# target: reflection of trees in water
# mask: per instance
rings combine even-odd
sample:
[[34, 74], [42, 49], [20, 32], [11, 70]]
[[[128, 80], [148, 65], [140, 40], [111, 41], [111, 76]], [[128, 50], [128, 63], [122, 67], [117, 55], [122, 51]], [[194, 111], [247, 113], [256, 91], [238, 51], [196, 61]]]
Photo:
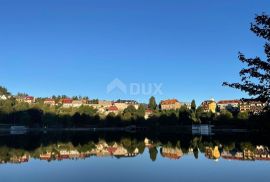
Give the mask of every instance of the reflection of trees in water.
[[100, 133], [96, 134], [83, 132], [69, 132], [65, 133], [61, 132], [52, 132], [48, 133], [33, 133], [28, 135], [16, 136], [0, 136], [0, 161], [3, 163], [9, 162], [16, 163], [27, 162], [31, 158], [50, 161], [54, 160], [75, 159], [82, 159], [94, 156], [104, 157], [113, 156], [118, 158], [129, 157], [134, 157], [149, 151], [149, 158], [153, 161], [157, 161], [158, 153], [165, 158], [177, 160], [187, 154], [193, 154], [196, 159], [200, 158], [198, 153], [202, 152], [209, 159], [216, 160], [220, 158], [233, 160], [269, 160], [269, 144], [266, 136], [259, 137], [241, 136], [212, 136], [212, 138], [206, 137], [198, 137], [186, 135], [166, 135], [148, 134], [148, 135], [137, 133], [138, 134], [118, 133]]

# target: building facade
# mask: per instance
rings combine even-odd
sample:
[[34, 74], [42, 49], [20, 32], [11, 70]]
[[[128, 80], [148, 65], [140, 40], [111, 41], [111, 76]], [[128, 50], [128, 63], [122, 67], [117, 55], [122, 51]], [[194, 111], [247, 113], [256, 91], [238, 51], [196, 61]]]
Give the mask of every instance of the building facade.
[[214, 99], [212, 99], [210, 100], [204, 101], [201, 105], [204, 111], [205, 112], [209, 112], [216, 113], [217, 104]]
[[235, 111], [239, 111], [240, 103], [240, 101], [238, 100], [222, 100], [218, 102], [217, 105], [219, 111], [225, 111], [223, 110], [233, 111], [231, 112]]
[[167, 100], [161, 101], [161, 110], [176, 110], [181, 108], [181, 103], [176, 99], [170, 99], [172, 100]]
[[256, 114], [259, 113], [263, 112], [264, 108], [268, 105], [266, 104], [268, 103], [257, 100], [253, 99], [243, 99], [240, 103], [240, 112], [247, 112]]
[[51, 99], [49, 98], [44, 100], [44, 104], [47, 105], [53, 106], [57, 104], [56, 103], [54, 99]]

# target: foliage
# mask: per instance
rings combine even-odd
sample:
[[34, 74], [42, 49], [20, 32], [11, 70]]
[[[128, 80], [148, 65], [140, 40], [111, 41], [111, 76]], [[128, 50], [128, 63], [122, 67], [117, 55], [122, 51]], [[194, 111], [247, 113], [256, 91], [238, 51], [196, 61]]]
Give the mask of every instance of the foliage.
[[237, 119], [242, 120], [248, 120], [249, 118], [249, 113], [247, 112], [239, 112], [237, 116]]
[[10, 95], [10, 91], [9, 93], [8, 90], [4, 87], [0, 86], [0, 96], [3, 95]]
[[150, 158], [153, 162], [156, 161], [157, 157], [158, 151], [156, 147], [153, 147], [149, 149]]
[[270, 102], [270, 18], [268, 15], [262, 14], [255, 17], [255, 23], [251, 23], [251, 31], [259, 37], [263, 38], [266, 42], [264, 47], [264, 51], [266, 55], [266, 60], [262, 60], [262, 59], [258, 57], [252, 58], [246, 58], [244, 54], [239, 53], [239, 60], [243, 63], [247, 64], [247, 68], [245, 68], [240, 71], [241, 83], [230, 83], [224, 82], [223, 85], [242, 90], [252, 96], [254, 96], [261, 100]]
[[233, 119], [233, 115], [230, 111], [224, 110], [225, 111], [221, 111], [219, 117], [218, 115], [218, 120], [221, 121], [231, 121], [229, 120]]
[[195, 100], [192, 100], [191, 105], [191, 109], [194, 113], [196, 110], [196, 104]]
[[149, 103], [148, 107], [152, 110], [156, 110], [157, 109], [157, 105], [155, 97], [152, 96], [149, 101]]

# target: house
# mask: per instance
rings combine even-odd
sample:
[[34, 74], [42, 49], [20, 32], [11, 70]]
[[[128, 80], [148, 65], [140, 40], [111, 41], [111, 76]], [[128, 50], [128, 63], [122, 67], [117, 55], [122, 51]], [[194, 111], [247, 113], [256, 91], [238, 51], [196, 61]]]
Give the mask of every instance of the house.
[[125, 110], [128, 106], [133, 105], [135, 108], [136, 109], [140, 108], [139, 107], [139, 105], [137, 101], [131, 100], [120, 100], [120, 99], [112, 103], [114, 105], [121, 111]]
[[54, 99], [48, 98], [44, 100], [44, 104], [47, 105], [54, 106], [56, 103]]
[[181, 103], [176, 99], [169, 99], [171, 100], [167, 100], [161, 101], [161, 110], [176, 110], [181, 108]]
[[214, 99], [209, 100], [205, 101], [204, 101], [201, 105], [204, 111], [205, 112], [209, 112], [216, 113], [216, 111], [217, 105]]
[[254, 99], [242, 99], [240, 103], [240, 112], [247, 112], [256, 114], [262, 112], [263, 112], [264, 108], [268, 105], [266, 104], [268, 103], [264, 102]]
[[217, 105], [219, 111], [225, 111], [223, 110], [234, 111], [238, 111], [239, 109], [240, 101], [238, 100], [222, 100], [218, 102]]
[[209, 159], [218, 160], [221, 156], [221, 154], [219, 150], [218, 146], [213, 146], [215, 147], [205, 147], [205, 157], [207, 157]]
[[64, 108], [68, 108], [73, 106], [72, 103], [72, 101], [74, 100], [67, 98], [61, 100], [62, 105]]
[[146, 109], [145, 112], [145, 117], [144, 117], [146, 120], [150, 118], [153, 114], [153, 111], [150, 109]]
[[7, 100], [8, 99], [7, 96], [3, 95], [0, 95], [0, 100]]
[[111, 106], [106, 109], [106, 114], [112, 113], [117, 114], [119, 113], [119, 109], [114, 105]]
[[111, 106], [112, 105], [112, 101], [100, 100], [98, 100], [98, 105], [105, 107]]
[[29, 104], [33, 104], [35, 102], [35, 98], [31, 96], [18, 96], [17, 98], [16, 96], [16, 101], [19, 102], [25, 102]]
[[114, 103], [124, 103], [130, 105], [138, 105], [138, 102], [134, 100], [123, 100], [119, 99]]
[[191, 102], [181, 102], [182, 107], [183, 106], [187, 106], [185, 107], [190, 110], [191, 108]]
[[125, 110], [128, 106], [132, 105], [136, 108], [134, 109], [138, 109], [139, 107], [139, 105], [137, 101], [133, 100], [122, 100], [120, 99], [118, 100], [114, 102], [113, 101], [113, 105], [114, 105], [121, 111]]
[[177, 160], [181, 158], [183, 155], [183, 154], [182, 150], [176, 147], [175, 148], [169, 147], [162, 147], [161, 149], [161, 153], [162, 157], [168, 158], [173, 160]]
[[31, 96], [27, 96], [25, 97], [24, 98], [24, 102], [28, 103], [29, 104], [33, 104], [35, 102], [35, 98]]
[[83, 105], [83, 101], [81, 100], [73, 100], [72, 103], [72, 107], [79, 107]]
[[120, 103], [114, 102], [113, 105], [114, 105], [121, 111], [125, 110], [129, 105], [129, 104], [124, 103]]

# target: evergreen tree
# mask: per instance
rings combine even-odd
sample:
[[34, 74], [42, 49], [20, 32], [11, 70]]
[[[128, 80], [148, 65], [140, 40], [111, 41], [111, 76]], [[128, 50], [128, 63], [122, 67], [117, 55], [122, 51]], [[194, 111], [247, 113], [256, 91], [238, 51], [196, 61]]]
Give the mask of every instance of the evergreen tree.
[[0, 95], [10, 95], [10, 91], [9, 93], [8, 90], [4, 87], [0, 86]]
[[194, 113], [196, 110], [196, 104], [195, 100], [192, 100], [191, 105], [191, 109]]
[[157, 105], [155, 97], [152, 96], [149, 101], [149, 103], [148, 107], [153, 110], [156, 110], [157, 109]]

